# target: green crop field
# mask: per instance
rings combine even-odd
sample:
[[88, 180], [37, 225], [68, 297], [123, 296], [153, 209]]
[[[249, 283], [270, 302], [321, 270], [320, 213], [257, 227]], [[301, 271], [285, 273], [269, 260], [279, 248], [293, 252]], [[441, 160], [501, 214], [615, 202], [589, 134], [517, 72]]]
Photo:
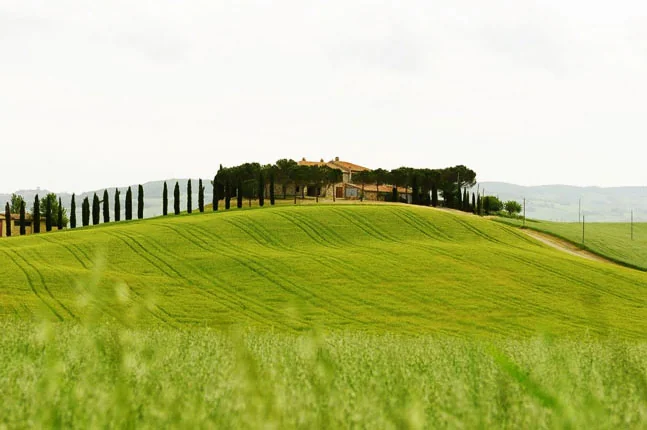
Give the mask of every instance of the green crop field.
[[156, 218], [0, 241], [0, 427], [174, 427], [375, 428], [476, 427], [531, 428], [562, 427], [644, 427], [647, 423], [647, 282], [646, 273], [571, 256], [535, 242], [513, 228], [490, 220], [425, 208], [396, 205], [307, 205]]
[[[583, 232], [582, 223], [567, 223], [532, 220], [527, 220], [526, 226], [534, 230], [551, 234], [579, 245], [588, 250], [617, 262], [647, 271], [647, 223], [633, 223], [633, 240], [632, 236], [632, 227], [630, 223], [585, 223]], [[522, 220], [499, 218], [498, 221], [518, 226], [522, 225]], [[582, 245], [582, 237], [584, 233], [584, 242]]]

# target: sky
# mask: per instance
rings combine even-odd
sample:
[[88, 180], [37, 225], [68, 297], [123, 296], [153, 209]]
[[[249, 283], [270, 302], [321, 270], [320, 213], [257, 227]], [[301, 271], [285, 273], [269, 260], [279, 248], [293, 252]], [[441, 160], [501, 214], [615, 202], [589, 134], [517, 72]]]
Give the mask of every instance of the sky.
[[436, 0], [362, 1], [345, 0], [203, 1], [142, 1], [0, 0], [0, 193], [39, 187], [57, 191], [82, 191], [176, 177], [212, 177], [219, 166], [254, 161], [269, 163], [281, 158], [328, 160], [336, 157], [370, 167], [394, 168], [403, 166], [439, 168], [463, 163], [477, 172], [477, 180], [509, 182], [524, 185], [557, 184], [612, 186], [647, 184], [647, 13], [647, 1], [541, 0]]

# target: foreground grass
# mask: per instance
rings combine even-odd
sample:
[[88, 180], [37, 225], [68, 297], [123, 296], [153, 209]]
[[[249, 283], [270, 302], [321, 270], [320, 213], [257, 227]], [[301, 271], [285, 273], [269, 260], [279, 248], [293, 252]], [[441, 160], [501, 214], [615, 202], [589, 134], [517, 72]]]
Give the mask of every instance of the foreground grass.
[[[631, 233], [631, 223], [586, 223], [584, 231], [584, 244], [582, 244], [582, 223], [566, 223], [546, 221], [529, 220], [525, 223], [527, 228], [554, 235], [567, 240], [599, 255], [623, 264], [647, 271], [647, 223], [633, 223], [633, 240]], [[517, 226], [522, 226], [522, 220], [506, 218], [498, 218], [497, 221]]]
[[127, 329], [113, 327], [51, 324], [39, 325], [5, 321], [0, 323], [0, 427], [17, 428], [158, 428], [171, 427], [194, 428], [407, 428], [639, 428], [647, 425], [647, 344], [585, 339], [574, 341], [542, 339], [483, 341], [470, 341], [447, 337], [376, 335], [353, 332], [322, 335], [257, 332], [234, 333], [208, 329], [178, 331], [165, 328]]

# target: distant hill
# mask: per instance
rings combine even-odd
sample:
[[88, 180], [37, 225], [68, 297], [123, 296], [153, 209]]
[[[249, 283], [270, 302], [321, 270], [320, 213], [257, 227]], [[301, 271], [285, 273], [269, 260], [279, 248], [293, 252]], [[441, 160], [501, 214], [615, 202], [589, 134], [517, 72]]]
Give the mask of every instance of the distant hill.
[[581, 197], [582, 209], [587, 221], [596, 222], [626, 222], [630, 220], [631, 210], [634, 209], [634, 217], [636, 221], [647, 222], [647, 187], [615, 187], [611, 188], [593, 187], [580, 187], [563, 185], [523, 186], [499, 182], [481, 182], [478, 187], [485, 190], [488, 195], [496, 195], [502, 200], [515, 200], [521, 202], [526, 198], [526, 217], [544, 220], [561, 221], [578, 221], [578, 204]]
[[[160, 215], [162, 214], [162, 195], [164, 180], [160, 180], [141, 184], [144, 188], [144, 217], [148, 218]], [[174, 179], [166, 179], [169, 189], [169, 211], [173, 211], [173, 189], [176, 181], [179, 182], [181, 197], [181, 211], [186, 210], [186, 190], [188, 179]], [[19, 190], [14, 193], [24, 196], [27, 203], [27, 210], [31, 211], [35, 195], [38, 194], [41, 198], [49, 192], [48, 190], [38, 189], [40, 190]], [[81, 203], [87, 195], [91, 201], [95, 192], [101, 199], [103, 196], [104, 189], [90, 191], [76, 195], [77, 212], [77, 216], [80, 221], [81, 213]], [[192, 179], [192, 200], [193, 208], [196, 210], [198, 202], [198, 179]], [[209, 179], [203, 179], [205, 190], [205, 204], [212, 202], [212, 187]], [[69, 209], [72, 195], [69, 193], [57, 193], [62, 200], [63, 206]], [[124, 219], [125, 213], [125, 207], [124, 202], [126, 193], [128, 186], [124, 187], [119, 187], [121, 194], [121, 205], [122, 219]], [[133, 212], [136, 217], [137, 194], [138, 184], [131, 185], [133, 194]], [[111, 219], [113, 214], [115, 186], [108, 188], [110, 201], [111, 213]], [[10, 200], [12, 194], [0, 194], [0, 207], [4, 208], [6, 202]]]

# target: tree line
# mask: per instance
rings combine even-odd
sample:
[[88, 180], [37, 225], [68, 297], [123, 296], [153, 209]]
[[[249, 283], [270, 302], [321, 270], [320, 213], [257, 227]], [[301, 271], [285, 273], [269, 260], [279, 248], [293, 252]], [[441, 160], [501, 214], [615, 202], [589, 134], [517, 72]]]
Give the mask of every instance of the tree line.
[[[440, 206], [483, 215], [501, 210], [504, 206], [496, 197], [480, 195], [476, 192], [470, 192], [476, 183], [476, 173], [464, 165], [439, 169], [401, 167], [393, 170], [378, 169], [353, 172], [350, 182], [361, 189], [359, 198], [364, 199], [366, 191], [374, 187], [377, 197], [385, 201], [410, 203], [415, 205]], [[223, 200], [225, 210], [230, 209], [234, 200], [237, 208], [242, 208], [246, 199], [250, 207], [254, 199], [262, 208], [267, 197], [273, 206], [276, 200], [275, 190], [280, 189], [283, 199], [288, 199], [287, 190], [291, 185], [294, 190], [292, 197], [296, 203], [298, 191], [304, 199], [306, 187], [315, 189], [314, 197], [318, 200], [322, 191], [343, 181], [343, 171], [325, 164], [302, 165], [291, 159], [280, 159], [275, 164], [245, 163], [237, 166], [227, 167], [220, 166], [211, 183], [212, 191], [212, 211], [218, 211]], [[69, 224], [70, 229], [79, 226], [77, 219], [76, 194], [72, 194], [69, 217], [59, 198], [51, 192], [41, 199], [36, 195], [32, 209], [34, 233], [39, 233], [41, 216], [45, 219], [46, 231], [51, 231], [54, 225], [60, 230]], [[95, 192], [92, 199], [85, 197], [81, 204], [81, 226], [121, 221], [121, 192], [115, 188], [111, 212], [109, 191], [105, 189], [101, 198]], [[6, 207], [7, 220], [11, 213], [20, 213], [21, 234], [24, 234], [25, 216], [24, 199], [14, 194]], [[133, 190], [128, 186], [124, 202], [125, 210], [125, 220], [133, 220]], [[178, 216], [181, 212], [181, 195], [179, 182], [175, 182], [173, 190], [173, 213]], [[141, 184], [137, 188], [137, 219], [144, 218], [144, 189]], [[165, 180], [162, 193], [162, 216], [169, 215], [170, 191]], [[198, 179], [198, 212], [205, 212], [205, 187], [202, 180]], [[192, 182], [189, 178], [186, 188], [186, 213], [191, 214], [193, 210], [192, 191]], [[380, 192], [380, 186], [391, 186], [391, 193]], [[7, 223], [7, 235], [10, 235], [10, 223]], [[336, 200], [334, 189], [331, 197]]]

